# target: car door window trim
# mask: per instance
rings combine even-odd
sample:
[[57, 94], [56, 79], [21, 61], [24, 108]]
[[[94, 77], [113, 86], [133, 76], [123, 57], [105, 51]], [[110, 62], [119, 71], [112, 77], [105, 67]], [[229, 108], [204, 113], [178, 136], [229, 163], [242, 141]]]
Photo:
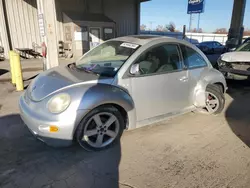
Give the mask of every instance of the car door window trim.
[[[184, 66], [186, 69], [187, 70], [191, 70], [203, 68], [208, 67], [208, 65], [207, 61], [203, 58], [201, 54], [191, 47], [188, 46], [184, 44], [181, 44], [180, 46], [179, 44], [181, 52], [184, 65]], [[199, 54], [199, 56], [203, 59], [206, 64], [207, 65], [203, 65], [194, 67], [189, 67], [189, 65], [185, 65], [184, 51], [184, 49], [186, 53], [186, 48], [189, 48], [193, 50], [198, 54]], [[185, 49], [182, 48], [185, 47]]]
[[[173, 42], [162, 42], [164, 43], [157, 44], [152, 46], [140, 54], [133, 62], [129, 67], [125, 74], [124, 73], [123, 79], [127, 78], [136, 77], [144, 77], [160, 75], [165, 74], [169, 74], [184, 71], [182, 70], [186, 70], [184, 64], [184, 62], [182, 56], [181, 49], [179, 45], [179, 43]], [[167, 71], [151, 73], [152, 74], [136, 75], [132, 75], [130, 72], [130, 70], [133, 64], [134, 64], [138, 61], [142, 54], [149, 51], [153, 49], [165, 45], [175, 45], [177, 47], [177, 51], [181, 67], [179, 70]]]

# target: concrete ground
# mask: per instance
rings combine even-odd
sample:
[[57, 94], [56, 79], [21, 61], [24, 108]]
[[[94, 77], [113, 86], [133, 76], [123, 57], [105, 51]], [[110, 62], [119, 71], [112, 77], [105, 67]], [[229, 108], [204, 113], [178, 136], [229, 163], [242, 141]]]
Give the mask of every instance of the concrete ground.
[[[53, 187], [116, 188], [144, 188], [148, 187], [159, 188], [186, 188], [234, 188], [249, 187], [250, 183], [250, 104], [250, 83], [232, 81], [228, 83], [230, 88], [226, 96], [226, 106], [224, 112], [216, 116], [210, 116], [194, 113], [190, 113], [150, 126], [132, 131], [125, 132], [119, 144], [105, 151], [99, 152], [86, 152], [76, 145], [68, 148], [51, 148], [37, 140], [30, 134], [20, 118], [17, 103], [21, 93], [15, 92], [12, 85], [0, 78], [0, 81], [0, 187], [9, 188], [14, 187], [29, 188], [44, 187], [49, 188]], [[33, 75], [26, 74], [28, 78]]]

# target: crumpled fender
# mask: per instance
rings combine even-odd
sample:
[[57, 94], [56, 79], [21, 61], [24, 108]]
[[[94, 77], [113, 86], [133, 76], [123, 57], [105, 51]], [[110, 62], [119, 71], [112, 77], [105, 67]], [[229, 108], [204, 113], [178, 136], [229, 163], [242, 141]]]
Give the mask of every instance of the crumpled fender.
[[199, 81], [194, 89], [193, 96], [193, 102], [194, 106], [198, 107], [198, 108], [206, 106], [206, 89], [209, 84], [214, 84], [218, 83], [222, 84], [224, 88], [224, 93], [227, 89], [227, 86], [226, 81], [222, 73], [217, 70], [212, 68], [208, 71], [204, 72]]
[[207, 84], [208, 86], [209, 82], [205, 80], [203, 80], [199, 82], [198, 83], [195, 88], [194, 90], [193, 101], [194, 106], [198, 107], [198, 108], [206, 106], [206, 93], [205, 95]]

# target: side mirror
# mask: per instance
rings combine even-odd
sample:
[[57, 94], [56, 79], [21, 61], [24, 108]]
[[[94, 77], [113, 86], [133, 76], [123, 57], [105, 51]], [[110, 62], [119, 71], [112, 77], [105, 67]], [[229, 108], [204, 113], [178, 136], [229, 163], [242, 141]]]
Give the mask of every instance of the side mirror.
[[130, 73], [133, 75], [139, 75], [140, 73], [139, 64], [133, 64], [130, 69]]

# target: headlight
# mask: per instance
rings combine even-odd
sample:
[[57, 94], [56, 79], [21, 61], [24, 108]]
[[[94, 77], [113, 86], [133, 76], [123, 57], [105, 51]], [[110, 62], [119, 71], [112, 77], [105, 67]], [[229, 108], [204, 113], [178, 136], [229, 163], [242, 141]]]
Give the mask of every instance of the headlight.
[[221, 57], [220, 57], [217, 62], [219, 63], [217, 64], [221, 67], [226, 66], [226, 62], [221, 59]]
[[47, 106], [50, 112], [53, 113], [60, 113], [66, 110], [67, 108], [70, 104], [71, 100], [69, 95], [65, 93], [61, 93], [63, 94], [59, 94], [51, 98], [48, 102]]

